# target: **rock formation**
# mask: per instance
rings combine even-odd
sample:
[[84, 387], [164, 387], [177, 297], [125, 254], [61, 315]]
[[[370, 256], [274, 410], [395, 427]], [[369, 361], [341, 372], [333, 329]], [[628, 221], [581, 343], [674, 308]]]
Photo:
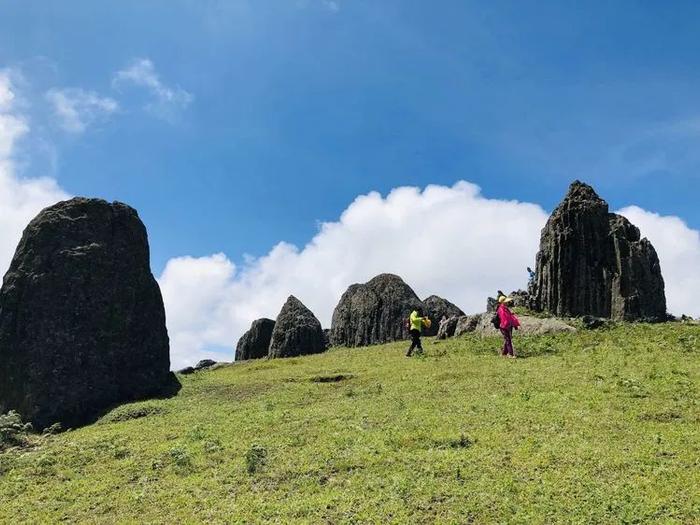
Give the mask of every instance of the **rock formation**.
[[609, 212], [607, 203], [598, 196], [590, 186], [577, 181], [571, 185], [565, 198], [552, 214], [542, 232], [535, 279], [532, 288], [532, 308], [559, 316], [581, 316], [585, 315], [622, 320], [662, 320], [666, 318], [666, 304], [663, 279], [657, 255], [649, 240], [640, 238], [640, 231], [624, 217]]
[[437, 338], [440, 339], [445, 339], [454, 336], [455, 331], [459, 317], [455, 316], [447, 318], [444, 322], [439, 325], [438, 329]]
[[454, 334], [455, 337], [458, 337], [466, 333], [474, 332], [479, 324], [487, 324], [482, 322], [482, 320], [491, 318], [491, 315], [481, 314], [473, 314], [475, 315], [463, 316], [458, 318], [455, 329]]
[[424, 315], [425, 315], [431, 319], [431, 327], [428, 329], [424, 329], [424, 335], [429, 336], [435, 336], [438, 332], [440, 326], [440, 322], [444, 315], [445, 318], [464, 316], [464, 312], [458, 307], [452, 303], [436, 295], [432, 295], [424, 300], [423, 302], [425, 309]]
[[159, 287], [150, 270], [147, 232], [135, 210], [124, 204], [92, 199], [76, 198], [45, 208], [25, 229], [0, 291], [0, 414], [14, 408], [40, 429], [60, 421], [64, 428], [88, 423], [113, 404], [162, 393], [172, 380], [169, 370], [169, 344], [163, 303]]
[[302, 355], [321, 353], [326, 349], [323, 331], [320, 323], [311, 311], [307, 308], [294, 296], [290, 296], [278, 316], [273, 329], [268, 353], [268, 357], [273, 358], [292, 357]]
[[357, 347], [404, 339], [408, 337], [408, 331], [405, 326], [405, 321], [414, 309], [425, 307], [411, 288], [398, 276], [391, 274], [381, 274], [364, 284], [354, 284], [344, 293], [333, 313], [330, 340], [333, 346]]
[[275, 325], [275, 321], [266, 318], [263, 318], [253, 321], [251, 327], [238, 341], [235, 354], [235, 360], [239, 361], [251, 359], [257, 359], [267, 357], [273, 330]]

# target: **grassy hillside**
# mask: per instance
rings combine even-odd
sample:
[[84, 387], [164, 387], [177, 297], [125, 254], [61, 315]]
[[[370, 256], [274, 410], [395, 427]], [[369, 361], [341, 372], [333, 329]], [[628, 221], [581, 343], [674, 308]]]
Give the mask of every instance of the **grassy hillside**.
[[355, 350], [335, 349], [319, 356], [247, 363], [181, 378], [183, 389], [176, 398], [121, 406], [90, 427], [33, 440], [33, 447], [0, 453], [0, 523], [88, 522], [93, 523], [390, 523], [700, 523], [700, 326], [670, 325], [623, 325], [609, 330], [515, 340], [523, 359], [512, 361], [496, 357], [497, 339], [464, 338], [435, 344], [426, 340], [426, 357], [405, 359], [403, 343]]

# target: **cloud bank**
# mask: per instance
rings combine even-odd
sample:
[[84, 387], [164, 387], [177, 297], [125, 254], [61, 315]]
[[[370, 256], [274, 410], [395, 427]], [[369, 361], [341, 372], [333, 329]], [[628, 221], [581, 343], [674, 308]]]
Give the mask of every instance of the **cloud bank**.
[[639, 228], [642, 234], [650, 240], [658, 253], [666, 287], [667, 306], [669, 311], [676, 315], [687, 314], [696, 317], [700, 316], [700, 304], [697, 299], [700, 295], [700, 232], [692, 229], [680, 218], [673, 216], [664, 216], [644, 210], [636, 206], [631, 206], [618, 211]]
[[28, 120], [17, 108], [16, 95], [12, 81], [13, 73], [9, 70], [0, 70], [0, 267], [3, 273], [8, 267], [23, 230], [30, 220], [43, 208], [68, 197], [53, 179], [45, 178], [21, 179], [16, 172], [16, 167], [19, 141], [31, 130]]
[[364, 282], [379, 273], [390, 272], [401, 275], [422, 298], [434, 293], [447, 297], [469, 312], [483, 311], [487, 296], [499, 288], [508, 289], [524, 286], [527, 280], [526, 267], [532, 264], [541, 229], [548, 216], [539, 205], [484, 198], [475, 184], [461, 181], [451, 187], [429, 186], [422, 191], [417, 188], [397, 188], [384, 197], [377, 193], [360, 196], [343, 212], [338, 222], [321, 224], [319, 233], [301, 250], [287, 243], [279, 243], [267, 255], [238, 268], [222, 254], [199, 258], [184, 257], [170, 260], [160, 279], [168, 315], [174, 364], [183, 364], [205, 356], [223, 358], [207, 352], [208, 348], [231, 348], [256, 317], [276, 317], [287, 296], [292, 293], [314, 311], [325, 328], [329, 326], [333, 309], [348, 286], [355, 282]]

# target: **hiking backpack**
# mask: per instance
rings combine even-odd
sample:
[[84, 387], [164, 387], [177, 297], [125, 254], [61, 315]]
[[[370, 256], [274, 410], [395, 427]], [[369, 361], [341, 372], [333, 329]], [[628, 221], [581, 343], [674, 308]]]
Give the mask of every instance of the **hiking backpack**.
[[500, 323], [501, 325], [500, 317], [498, 313], [498, 307], [491, 318], [491, 323], [497, 331], [498, 330], [500, 329]]

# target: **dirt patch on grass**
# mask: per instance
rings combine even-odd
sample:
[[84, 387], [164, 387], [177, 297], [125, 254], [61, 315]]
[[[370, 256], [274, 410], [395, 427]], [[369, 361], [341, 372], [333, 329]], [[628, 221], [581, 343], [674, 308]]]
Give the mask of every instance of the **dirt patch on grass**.
[[316, 383], [335, 383], [352, 379], [355, 376], [352, 374], [348, 374], [336, 373], [338, 374], [319, 375], [312, 377], [309, 381]]
[[647, 413], [638, 415], [638, 420], [642, 421], [646, 421], [664, 423], [669, 423], [677, 421], [682, 419], [682, 415], [674, 411], [663, 411], [665, 412], [653, 413]]

